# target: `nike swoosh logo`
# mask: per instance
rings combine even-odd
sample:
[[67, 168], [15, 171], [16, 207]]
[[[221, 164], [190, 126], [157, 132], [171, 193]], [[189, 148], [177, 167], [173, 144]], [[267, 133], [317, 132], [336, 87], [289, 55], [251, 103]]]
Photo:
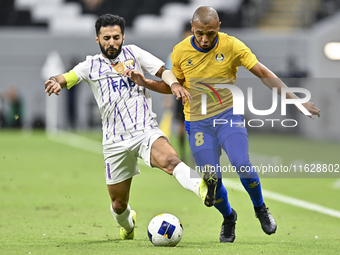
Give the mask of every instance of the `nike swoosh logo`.
[[103, 71], [99, 71], [99, 73], [100, 75], [106, 72], [106, 71], [110, 71], [110, 69], [107, 69]]

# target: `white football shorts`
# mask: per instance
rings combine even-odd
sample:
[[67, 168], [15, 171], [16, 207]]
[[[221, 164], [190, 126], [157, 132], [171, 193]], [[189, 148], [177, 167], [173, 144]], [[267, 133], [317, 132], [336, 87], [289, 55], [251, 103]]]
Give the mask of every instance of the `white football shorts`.
[[127, 140], [116, 143], [109, 145], [104, 145], [103, 149], [104, 155], [106, 182], [109, 185], [116, 184], [128, 179], [141, 173], [140, 172], [137, 162], [138, 157], [142, 158], [147, 165], [151, 166], [150, 161], [151, 148], [153, 143], [160, 137], [163, 137], [168, 140], [162, 131], [158, 128], [153, 128], [142, 134]]

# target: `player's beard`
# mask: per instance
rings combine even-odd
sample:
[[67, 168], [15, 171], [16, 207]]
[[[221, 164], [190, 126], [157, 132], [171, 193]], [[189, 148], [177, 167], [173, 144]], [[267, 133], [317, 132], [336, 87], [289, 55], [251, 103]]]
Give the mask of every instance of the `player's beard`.
[[[105, 50], [103, 46], [99, 43], [100, 48], [103, 55], [109, 59], [116, 59], [119, 54], [121, 53], [123, 42], [122, 42], [118, 49], [117, 49], [112, 46], [108, 48]], [[109, 53], [109, 49], [110, 51], [111, 49], [115, 49], [116, 50], [115, 53]]]

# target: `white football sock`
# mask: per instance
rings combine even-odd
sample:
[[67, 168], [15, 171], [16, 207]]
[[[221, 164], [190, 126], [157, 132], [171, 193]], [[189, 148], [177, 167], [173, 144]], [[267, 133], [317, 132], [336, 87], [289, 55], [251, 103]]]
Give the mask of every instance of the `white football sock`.
[[125, 211], [121, 214], [119, 214], [115, 213], [112, 207], [112, 203], [110, 206], [110, 209], [114, 218], [115, 218], [116, 222], [128, 232], [132, 231], [133, 227], [134, 229], [134, 224], [132, 219], [130, 215], [131, 208], [128, 204], [127, 207]]
[[201, 178], [199, 174], [188, 166], [183, 162], [180, 162], [175, 168], [173, 172], [173, 175], [179, 182], [183, 187], [193, 192], [200, 197], [199, 192], [199, 187], [201, 182]]

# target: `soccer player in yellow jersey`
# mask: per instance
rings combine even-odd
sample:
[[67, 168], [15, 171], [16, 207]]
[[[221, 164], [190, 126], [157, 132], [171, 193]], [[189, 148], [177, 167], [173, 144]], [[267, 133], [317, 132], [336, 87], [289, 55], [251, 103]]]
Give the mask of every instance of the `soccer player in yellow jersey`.
[[[174, 73], [179, 81], [190, 93], [192, 97], [191, 102], [186, 101], [184, 110], [186, 129], [189, 135], [189, 143], [197, 165], [202, 167], [204, 180], [208, 183], [208, 194], [215, 196], [208, 206], [214, 205], [224, 217], [220, 235], [220, 242], [233, 242], [235, 238], [235, 227], [237, 215], [228, 202], [227, 192], [221, 181], [221, 171], [214, 175], [211, 166], [218, 166], [220, 162], [221, 148], [226, 152], [231, 163], [236, 169], [243, 185], [249, 195], [254, 206], [255, 213], [261, 224], [263, 231], [269, 235], [275, 233], [277, 226], [275, 220], [269, 212], [263, 200], [260, 181], [249, 160], [248, 151], [248, 138], [243, 116], [233, 114], [233, 98], [231, 92], [226, 89], [215, 90], [214, 84], [234, 84], [236, 80], [236, 74], [239, 66], [243, 66], [255, 75], [260, 78], [263, 83], [271, 89], [277, 88], [279, 94], [286, 85], [274, 74], [258, 61], [256, 57], [244, 43], [232, 36], [219, 32], [220, 23], [217, 11], [210, 7], [204, 6], [197, 9], [194, 14], [191, 22], [193, 35], [185, 39], [174, 47], [171, 57]], [[301, 104], [311, 113], [309, 117], [314, 118], [313, 114], [320, 116], [320, 110], [311, 102]], [[213, 126], [213, 119], [222, 119], [227, 120], [235, 125], [221, 125]], [[288, 93], [286, 98], [293, 99], [299, 98], [293, 93]], [[215, 102], [209, 97], [201, 96], [214, 93]], [[206, 111], [202, 114], [203, 103], [201, 99], [205, 101]], [[240, 169], [249, 169], [252, 171], [244, 171]]]

